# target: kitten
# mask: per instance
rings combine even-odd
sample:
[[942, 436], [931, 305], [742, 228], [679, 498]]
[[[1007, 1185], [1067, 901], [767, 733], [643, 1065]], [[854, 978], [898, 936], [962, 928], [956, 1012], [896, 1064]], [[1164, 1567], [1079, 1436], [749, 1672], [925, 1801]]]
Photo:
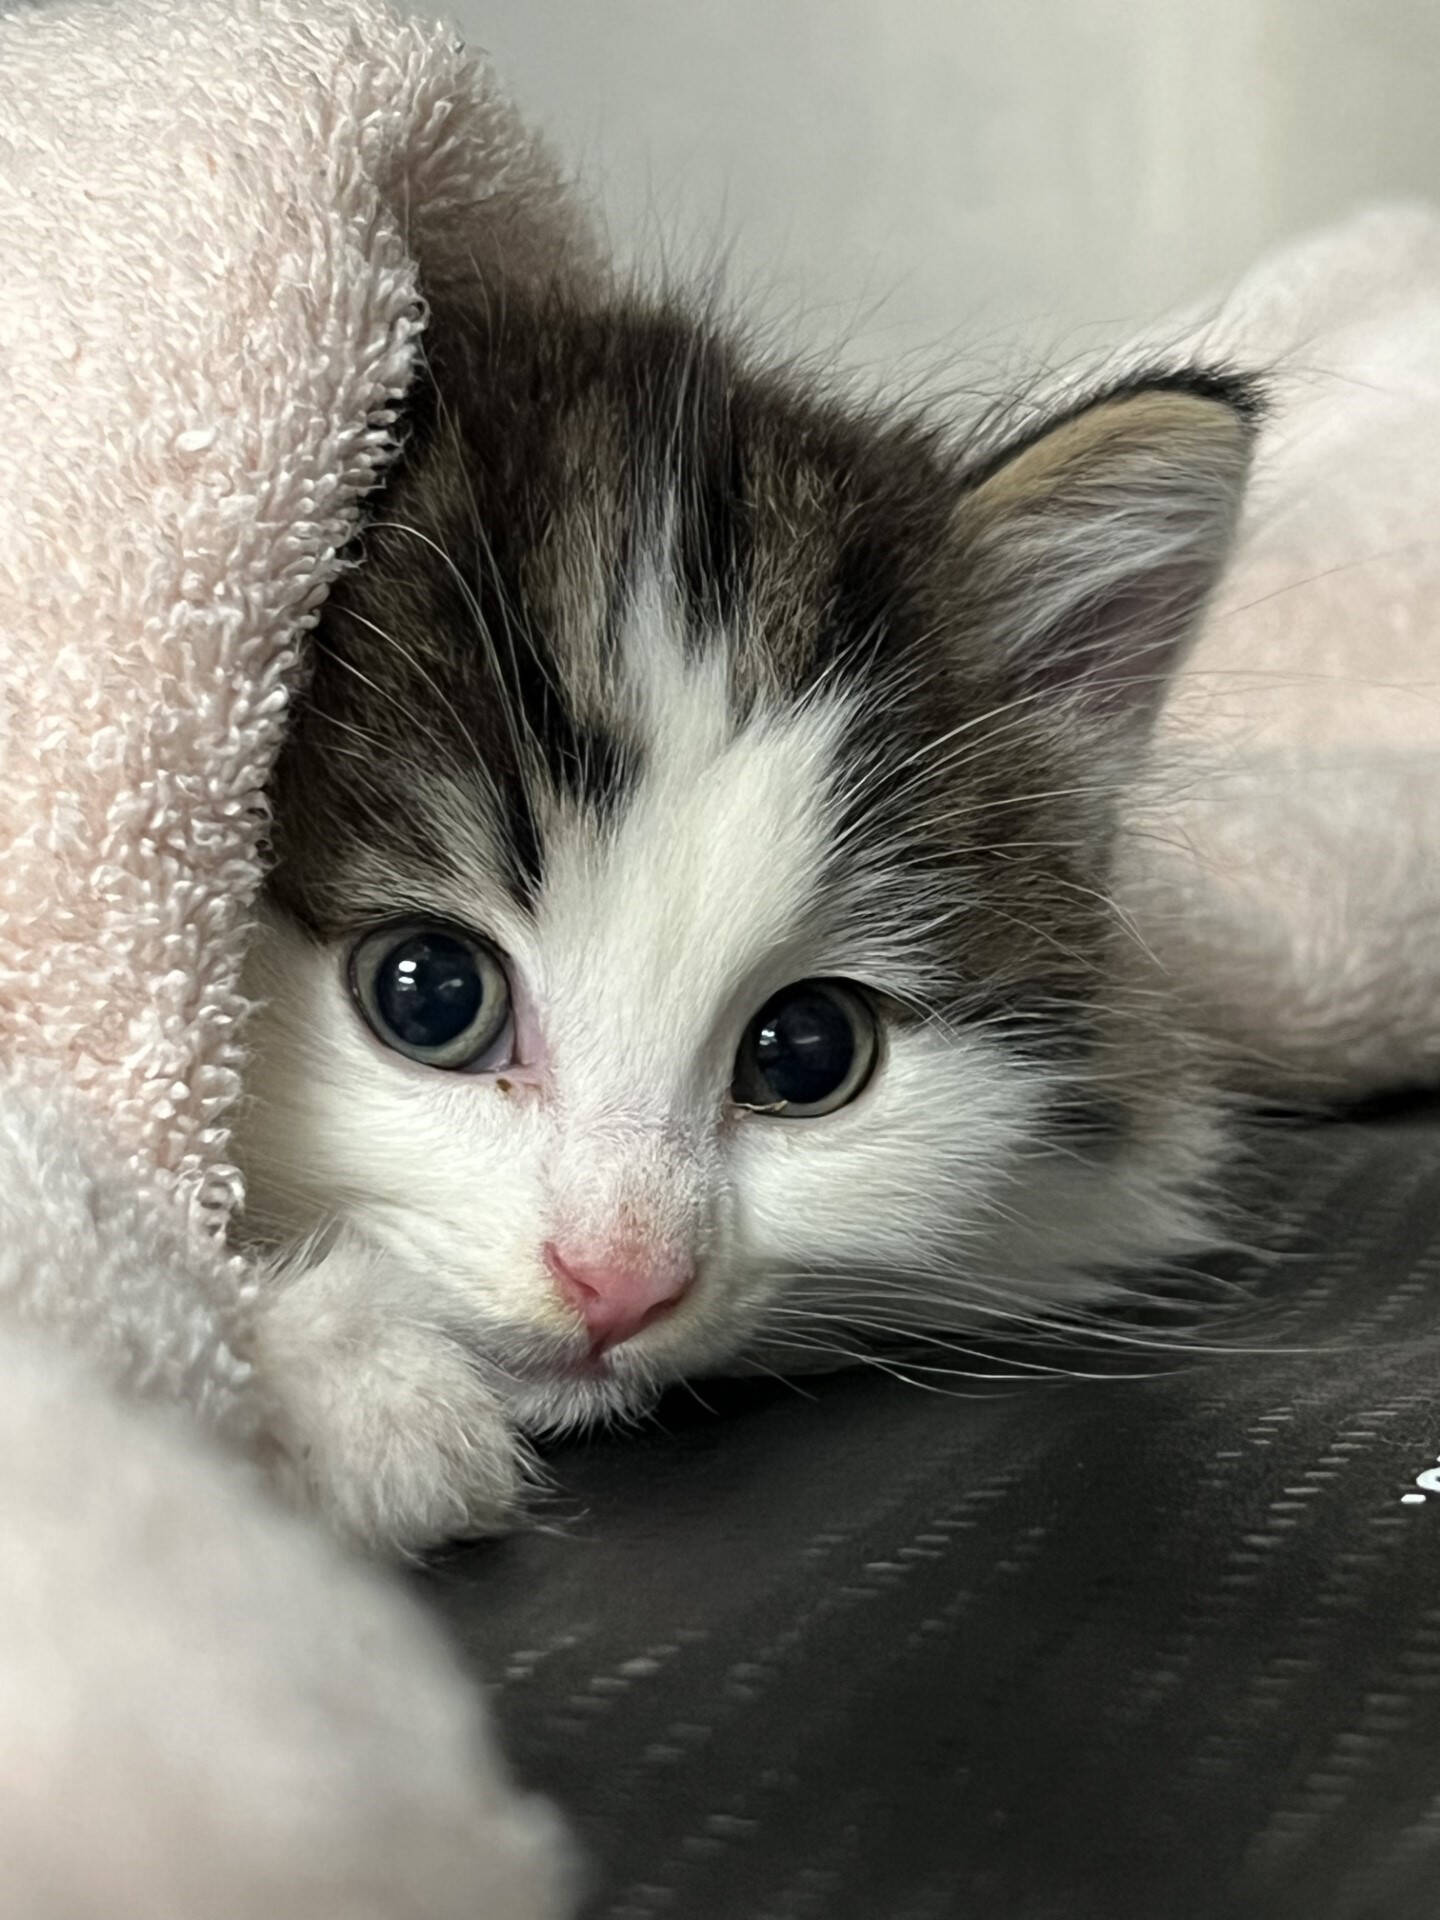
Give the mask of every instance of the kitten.
[[238, 1139], [254, 1217], [271, 1235], [315, 1235], [272, 1294], [258, 1336], [311, 1490], [366, 1539], [406, 1548], [500, 1523], [528, 1476], [522, 1436], [642, 1408], [664, 1383], [762, 1350], [774, 1365], [804, 1364], [876, 1333], [982, 1323], [1100, 1289], [1106, 1274], [1184, 1252], [1205, 1237], [1195, 1193], [1223, 1138], [1215, 1098], [1107, 892], [1121, 795], [1142, 768], [1156, 704], [1224, 562], [1248, 466], [1257, 401], [1246, 381], [1205, 369], [1137, 375], [1004, 442], [995, 429], [955, 440], [756, 367], [709, 321], [628, 297], [585, 309], [555, 297], [437, 314], [402, 456], [314, 639], [313, 668], [273, 785], [275, 867], [257, 955], [252, 1099]]

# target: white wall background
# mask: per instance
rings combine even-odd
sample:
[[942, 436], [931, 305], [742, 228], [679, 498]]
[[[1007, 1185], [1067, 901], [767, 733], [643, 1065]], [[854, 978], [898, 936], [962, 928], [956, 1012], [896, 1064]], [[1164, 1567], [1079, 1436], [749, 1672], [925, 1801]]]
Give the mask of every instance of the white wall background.
[[619, 246], [696, 258], [727, 246], [735, 283], [825, 341], [844, 335], [846, 357], [880, 367], [916, 351], [924, 368], [1004, 354], [1004, 347], [1065, 352], [1135, 324], [1239, 271], [1267, 242], [1380, 195], [1440, 196], [1440, 0], [450, 0], [468, 39], [489, 49], [522, 104], [595, 188]]

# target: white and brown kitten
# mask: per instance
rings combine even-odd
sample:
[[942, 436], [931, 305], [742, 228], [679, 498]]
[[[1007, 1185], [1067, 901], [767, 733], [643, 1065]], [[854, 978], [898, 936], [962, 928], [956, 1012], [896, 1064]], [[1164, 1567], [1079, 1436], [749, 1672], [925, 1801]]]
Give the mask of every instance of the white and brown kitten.
[[1160, 694], [1224, 562], [1245, 480], [1257, 404], [1244, 380], [1197, 368], [1138, 374], [1005, 443], [995, 430], [955, 440], [750, 365], [723, 331], [665, 304], [569, 305], [562, 295], [437, 313], [400, 460], [324, 617], [274, 789], [275, 867], [253, 985], [262, 999], [241, 1148], [255, 1218], [269, 1233], [314, 1236], [277, 1284], [261, 1328], [262, 1355], [292, 1409], [292, 1450], [314, 1492], [366, 1539], [411, 1548], [502, 1522], [527, 1477], [523, 1436], [645, 1406], [664, 1383], [761, 1351], [781, 1365], [896, 1330], [981, 1324], [1103, 1288], [1106, 1275], [1185, 1252], [1204, 1236], [1195, 1194], [1222, 1137], [1215, 1102], [1108, 890], [1120, 797], [1141, 767]]

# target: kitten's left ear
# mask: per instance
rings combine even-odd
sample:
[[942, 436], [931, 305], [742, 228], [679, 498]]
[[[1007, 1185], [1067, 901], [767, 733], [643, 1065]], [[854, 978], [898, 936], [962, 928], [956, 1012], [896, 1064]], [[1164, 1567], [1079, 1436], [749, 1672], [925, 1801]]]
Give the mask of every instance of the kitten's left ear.
[[1104, 395], [993, 459], [959, 504], [955, 525], [967, 567], [967, 596], [1024, 689], [1066, 698], [1099, 719], [1143, 723], [1152, 718], [1226, 560], [1242, 500], [1259, 413], [1257, 393], [1241, 379], [1200, 375], [1166, 376]]

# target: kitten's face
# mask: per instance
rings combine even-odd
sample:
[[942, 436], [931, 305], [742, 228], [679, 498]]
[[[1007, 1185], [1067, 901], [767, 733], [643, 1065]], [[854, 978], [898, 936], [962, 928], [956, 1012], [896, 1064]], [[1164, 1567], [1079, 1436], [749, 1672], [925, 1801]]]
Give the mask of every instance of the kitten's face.
[[1218, 567], [1244, 475], [1247, 435], [1236, 397], [1217, 384], [1163, 382], [1112, 398], [969, 470], [917, 431], [849, 417], [736, 367], [724, 345], [675, 319], [620, 309], [587, 318], [559, 311], [454, 316], [440, 328], [406, 457], [378, 506], [361, 564], [332, 596], [275, 791], [277, 864], [254, 983], [264, 998], [241, 1147], [257, 1219], [294, 1231], [341, 1220], [435, 1283], [438, 1316], [485, 1350], [521, 1419], [549, 1424], [644, 1399], [660, 1381], [716, 1365], [753, 1343], [801, 1363], [873, 1332], [1054, 1295], [1079, 1270], [1172, 1249], [1191, 1229], [1175, 1191], [1205, 1152], [1210, 1121], [1191, 1108], [1106, 896], [1116, 788], [1131, 768], [1155, 689]]

